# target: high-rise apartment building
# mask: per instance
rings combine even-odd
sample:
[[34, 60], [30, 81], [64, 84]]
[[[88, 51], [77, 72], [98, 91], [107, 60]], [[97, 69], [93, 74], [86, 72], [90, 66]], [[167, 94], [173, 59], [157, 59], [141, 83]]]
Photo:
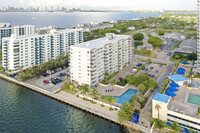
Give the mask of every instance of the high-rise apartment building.
[[28, 67], [40, 64], [42, 62], [46, 62], [50, 59], [54, 59], [58, 56], [68, 53], [69, 50], [71, 45], [73, 45], [84, 42], [83, 41], [83, 34], [82, 30], [76, 29], [67, 29], [58, 31], [58, 30], [53, 29], [47, 34], [37, 34], [25, 36], [17, 36], [14, 34], [11, 35], [11, 37], [5, 38], [2, 39], [2, 52], [3, 60], [2, 65], [5, 69], [9, 70], [13, 70], [13, 72], [15, 72], [19, 71], [19, 66], [24, 66], [24, 69], [28, 68]]
[[198, 4], [197, 2], [198, 16], [198, 22], [197, 20], [198, 24], [198, 29], [197, 34], [198, 32], [197, 37], [198, 38], [197, 45], [197, 55], [198, 59], [197, 57], [198, 69], [198, 73], [200, 73], [200, 0], [197, 0]]
[[92, 87], [98, 84], [99, 82], [100, 81], [104, 79], [104, 73], [107, 72], [111, 74], [111, 73], [119, 71], [121, 69], [132, 60], [133, 49], [132, 46], [132, 40], [131, 36], [123, 35], [117, 35], [109, 33], [106, 37], [86, 42], [75, 45], [71, 47], [70, 52], [70, 67], [71, 81], [74, 81], [81, 85], [86, 84], [91, 86]]
[[0, 45], [2, 45], [2, 38], [6, 37], [10, 37], [12, 35], [10, 34], [15, 34], [17, 36], [26, 35], [30, 35], [35, 34], [35, 26], [33, 25], [28, 25], [16, 26], [12, 26], [8, 23], [0, 23]]

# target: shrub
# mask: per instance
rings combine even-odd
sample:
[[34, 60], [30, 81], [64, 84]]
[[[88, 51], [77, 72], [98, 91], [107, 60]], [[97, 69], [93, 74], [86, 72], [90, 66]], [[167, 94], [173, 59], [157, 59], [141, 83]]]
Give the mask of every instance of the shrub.
[[143, 45], [143, 42], [141, 41], [135, 41], [135, 47], [142, 45]]

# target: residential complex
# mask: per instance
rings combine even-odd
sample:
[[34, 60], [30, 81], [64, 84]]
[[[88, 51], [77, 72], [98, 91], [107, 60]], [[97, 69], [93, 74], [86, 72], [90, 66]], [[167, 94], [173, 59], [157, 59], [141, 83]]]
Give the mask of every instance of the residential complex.
[[5, 38], [2, 39], [3, 62], [2, 64], [5, 69], [9, 70], [13, 70], [13, 72], [15, 72], [19, 71], [19, 66], [24, 66], [24, 70], [25, 69], [31, 66], [40, 64], [42, 62], [46, 62], [50, 59], [54, 59], [58, 56], [68, 53], [69, 50], [71, 45], [73, 45], [84, 42], [83, 41], [83, 34], [82, 30], [78, 29], [71, 29], [59, 30], [53, 29], [47, 34], [36, 34], [25, 36], [16, 36], [16, 34], [12, 34], [11, 37]]
[[35, 34], [35, 26], [33, 25], [28, 25], [16, 26], [12, 26], [8, 23], [0, 23], [0, 45], [2, 45], [2, 38], [6, 37], [10, 37], [12, 35], [10, 34], [15, 34], [17, 36], [26, 35], [30, 35]]
[[116, 35], [111, 33], [107, 33], [106, 37], [86, 42], [75, 45], [71, 47], [70, 52], [70, 66], [71, 80], [77, 82], [81, 85], [86, 84], [90, 86], [94, 86], [98, 84], [98, 82], [104, 79], [104, 73], [107, 72], [110, 74], [118, 71], [121, 69], [131, 61], [133, 52], [132, 43], [132, 38], [131, 36], [123, 35]]

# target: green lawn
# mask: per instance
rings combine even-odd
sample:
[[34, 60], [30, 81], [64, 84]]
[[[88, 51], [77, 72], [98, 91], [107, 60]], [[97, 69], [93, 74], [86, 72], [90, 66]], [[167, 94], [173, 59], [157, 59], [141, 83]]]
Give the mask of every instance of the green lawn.
[[77, 93], [79, 91], [69, 89], [65, 89], [63, 88], [62, 90], [68, 93], [73, 94], [73, 95]]
[[152, 58], [156, 58], [158, 55], [154, 53], [151, 53], [148, 57]]

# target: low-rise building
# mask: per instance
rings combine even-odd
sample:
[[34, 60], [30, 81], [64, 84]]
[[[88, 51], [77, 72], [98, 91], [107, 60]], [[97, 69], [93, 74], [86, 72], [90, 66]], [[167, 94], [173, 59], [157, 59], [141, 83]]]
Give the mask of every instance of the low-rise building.
[[24, 66], [24, 69], [28, 68], [28, 67], [40, 64], [42, 62], [46, 62], [50, 59], [54, 59], [59, 56], [62, 55], [66, 54], [70, 50], [70, 46], [73, 45], [84, 42], [83, 41], [83, 34], [82, 30], [74, 29], [70, 29], [60, 30], [60, 31], [53, 29], [55, 30], [51, 30], [49, 34], [37, 34], [25, 36], [17, 36], [14, 34], [7, 38], [3, 38], [2, 51], [3, 60], [2, 61], [2, 65], [5, 69], [14, 71], [15, 72], [19, 71], [19, 66]]
[[176, 92], [176, 96], [173, 97], [173, 98], [164, 94], [156, 93], [156, 94], [152, 100], [152, 117], [161, 119], [162, 121], [169, 122], [177, 122], [179, 126], [184, 127], [188, 129], [192, 129], [198, 132], [200, 132], [200, 116], [197, 115], [198, 109], [199, 107], [200, 109], [200, 101], [198, 106], [198, 104], [191, 103], [193, 102], [190, 100], [194, 95], [200, 97], [200, 91], [198, 90], [194, 90], [188, 89], [186, 85], [182, 85], [182, 86], [178, 88], [178, 92]]
[[87, 84], [88, 85], [92, 87], [98, 84], [99, 82], [100, 81], [104, 79], [104, 73], [107, 72], [110, 74], [118, 71], [124, 67], [124, 66], [129, 64], [129, 63], [132, 59], [133, 50], [132, 45], [132, 40], [131, 36], [125, 35], [117, 35], [109, 33], [106, 37], [86, 42], [75, 45], [71, 47], [70, 52], [70, 65], [71, 81], [74, 81], [81, 85]]
[[184, 40], [185, 38], [186, 37], [182, 35], [182, 34], [174, 32], [175, 33], [165, 33], [164, 38], [167, 39], [181, 40]]
[[175, 54], [181, 53], [182, 54], [186, 55], [191, 53], [195, 53], [197, 50], [197, 40], [193, 39], [186, 39], [188, 40], [184, 40], [179, 46], [179, 47], [174, 49], [173, 52]]
[[90, 22], [92, 23], [80, 24], [79, 24], [77, 28], [82, 28], [83, 30], [83, 32], [89, 32], [93, 30], [101, 29], [110, 28], [114, 26], [113, 24], [107, 23], [100, 23], [96, 22], [98, 23]]

